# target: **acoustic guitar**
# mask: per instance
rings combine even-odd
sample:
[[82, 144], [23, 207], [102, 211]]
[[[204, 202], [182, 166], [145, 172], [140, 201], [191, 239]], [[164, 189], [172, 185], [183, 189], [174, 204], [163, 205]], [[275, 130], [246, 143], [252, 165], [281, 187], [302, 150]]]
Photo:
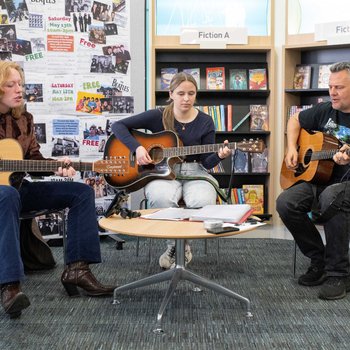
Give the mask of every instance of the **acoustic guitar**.
[[[136, 139], [148, 152], [153, 161], [152, 164], [138, 166], [135, 153], [132, 153], [122, 142], [112, 135], [108, 138], [105, 148], [104, 157], [110, 159], [116, 159], [120, 160], [120, 165], [114, 169], [113, 174], [105, 176], [107, 184], [120, 189], [126, 189], [131, 192], [140, 189], [149, 182], [156, 179], [174, 179], [175, 175], [172, 169], [174, 164], [182, 161], [181, 157], [191, 155], [218, 152], [223, 143], [219, 144], [196, 145], [190, 146], [182, 146], [181, 141], [175, 133], [171, 131], [163, 131], [158, 133], [148, 134], [136, 130], [130, 131]], [[244, 140], [241, 142], [232, 142], [227, 145], [231, 150], [239, 149], [243, 151], [255, 153], [263, 152], [264, 144], [262, 140]]]
[[[23, 151], [21, 146], [15, 139], [2, 139], [0, 142], [0, 185], [11, 185], [10, 177], [12, 173], [17, 172], [55, 172], [60, 167], [64, 167], [66, 166], [63, 161], [35, 160], [23, 160]], [[103, 159], [93, 163], [81, 162], [73, 162], [70, 164], [75, 170], [82, 171], [92, 171], [105, 174], [113, 174], [115, 168], [120, 168], [120, 161], [117, 159]]]
[[287, 168], [285, 162], [282, 163], [280, 178], [280, 184], [282, 189], [286, 189], [299, 182], [305, 181], [319, 184], [323, 184], [329, 181], [333, 171], [334, 163], [332, 159], [335, 153], [339, 152], [340, 145], [339, 141], [336, 137], [320, 132], [310, 132], [304, 129], [301, 129], [297, 144], [298, 144], [298, 164], [297, 168], [292, 170]]

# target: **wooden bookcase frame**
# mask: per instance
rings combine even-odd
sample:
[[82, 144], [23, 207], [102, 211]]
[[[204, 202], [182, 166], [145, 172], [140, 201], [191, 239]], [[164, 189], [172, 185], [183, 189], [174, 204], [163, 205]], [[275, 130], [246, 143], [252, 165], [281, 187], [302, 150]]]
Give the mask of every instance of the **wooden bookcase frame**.
[[[156, 0], [152, 0], [150, 5], [151, 31], [150, 70], [150, 103], [152, 108], [157, 105], [157, 96], [164, 94], [157, 89], [157, 78], [159, 79], [158, 57], [164, 54], [177, 56], [181, 55], [201, 53], [209, 55], [216, 52], [229, 55], [234, 54], [244, 56], [249, 54], [254, 55], [262, 54], [265, 58], [265, 62], [268, 72], [268, 92], [265, 97], [258, 97], [258, 101], [264, 98], [269, 109], [269, 127], [271, 132], [266, 133], [254, 134], [246, 129], [239, 132], [218, 132], [217, 137], [218, 143], [227, 138], [234, 141], [244, 138], [258, 136], [264, 139], [269, 149], [269, 169], [273, 169], [274, 149], [274, 138], [275, 98], [275, 55], [273, 46], [274, 40], [274, 30], [273, 26], [274, 10], [274, 0], [271, 0], [271, 9], [270, 20], [271, 36], [249, 36], [247, 45], [227, 45], [225, 50], [200, 49], [199, 45], [180, 45], [180, 36], [156, 36]], [[252, 183], [254, 184], [263, 182], [265, 186], [265, 206], [266, 214], [270, 214], [275, 212], [275, 201], [274, 190], [275, 174], [270, 171], [265, 174], [236, 174], [236, 180], [238, 185]], [[226, 91], [213, 93], [213, 98], [215, 93], [224, 95], [223, 100], [227, 100], [231, 94], [237, 93], [236, 98], [249, 98], [252, 102], [249, 104], [254, 104], [254, 98], [248, 91], [245, 95], [239, 92], [226, 89]], [[216, 177], [221, 185], [225, 184], [225, 180], [219, 175]], [[188, 68], [197, 66], [189, 60]], [[257, 92], [255, 96], [263, 96], [263, 92]], [[201, 93], [209, 95], [209, 91]], [[216, 63], [213, 55], [213, 63]], [[228, 182], [227, 175], [221, 175], [226, 177]], [[202, 77], [205, 72], [201, 72]], [[198, 92], [200, 97], [201, 91]]]

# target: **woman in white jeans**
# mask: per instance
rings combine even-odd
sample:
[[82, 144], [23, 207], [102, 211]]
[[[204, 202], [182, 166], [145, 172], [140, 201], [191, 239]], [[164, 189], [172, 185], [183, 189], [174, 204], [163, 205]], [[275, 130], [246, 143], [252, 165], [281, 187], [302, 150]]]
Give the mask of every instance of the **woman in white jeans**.
[[[195, 79], [189, 74], [180, 72], [173, 77], [170, 83], [169, 92], [170, 104], [163, 109], [153, 109], [116, 122], [112, 126], [113, 134], [131, 150], [136, 156], [137, 164], [141, 167], [154, 162], [145, 148], [133, 136], [130, 132], [133, 129], [146, 129], [154, 133], [166, 130], [174, 131], [185, 146], [215, 144], [215, 128], [212, 117], [194, 107], [197, 91], [197, 85]], [[157, 179], [152, 181], [145, 186], [145, 194], [150, 208], [157, 208], [178, 207], [182, 198], [187, 208], [199, 208], [208, 204], [215, 204], [217, 195], [214, 187], [207, 180], [182, 180], [175, 178], [175, 180], [169, 180]], [[223, 159], [230, 155], [231, 151], [227, 146], [219, 147], [218, 152], [190, 155], [185, 157], [183, 163], [176, 164], [173, 169], [176, 176], [203, 177], [216, 181], [207, 171], [215, 166]], [[175, 258], [175, 246], [173, 241], [168, 241], [167, 251], [159, 258], [160, 267], [168, 269], [174, 266]], [[185, 249], [185, 257], [187, 264], [192, 258], [191, 250], [187, 242]]]

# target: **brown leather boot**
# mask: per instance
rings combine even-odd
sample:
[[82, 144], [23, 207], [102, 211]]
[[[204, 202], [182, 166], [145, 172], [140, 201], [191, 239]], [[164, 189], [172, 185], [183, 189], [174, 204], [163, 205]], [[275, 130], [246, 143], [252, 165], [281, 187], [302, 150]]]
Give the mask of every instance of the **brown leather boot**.
[[16, 318], [21, 315], [21, 311], [29, 306], [30, 302], [28, 298], [21, 290], [19, 281], [12, 283], [1, 285], [1, 302], [5, 312], [9, 314], [11, 318]]
[[78, 287], [82, 288], [90, 296], [95, 296], [112, 295], [114, 290], [117, 286], [102, 285], [94, 276], [86, 262], [79, 261], [68, 265], [65, 269], [62, 275], [61, 280], [62, 283], [69, 296], [75, 296], [79, 295]]

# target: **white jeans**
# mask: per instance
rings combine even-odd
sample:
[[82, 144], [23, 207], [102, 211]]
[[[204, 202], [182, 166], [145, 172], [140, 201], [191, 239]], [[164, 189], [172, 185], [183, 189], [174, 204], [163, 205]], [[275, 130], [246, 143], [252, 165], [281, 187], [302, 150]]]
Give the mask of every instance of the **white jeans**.
[[[212, 204], [216, 204], [217, 193], [214, 187], [208, 181], [204, 180], [154, 180], [147, 184], [144, 189], [149, 208], [158, 208], [179, 207], [178, 201], [182, 198], [187, 208], [200, 208], [206, 205]], [[217, 183], [216, 179], [210, 175], [202, 165], [198, 163], [182, 163], [174, 165], [174, 171], [176, 175], [196, 177], [197, 176], [211, 178], [211, 180]], [[174, 240], [168, 240], [167, 245], [174, 245]]]

